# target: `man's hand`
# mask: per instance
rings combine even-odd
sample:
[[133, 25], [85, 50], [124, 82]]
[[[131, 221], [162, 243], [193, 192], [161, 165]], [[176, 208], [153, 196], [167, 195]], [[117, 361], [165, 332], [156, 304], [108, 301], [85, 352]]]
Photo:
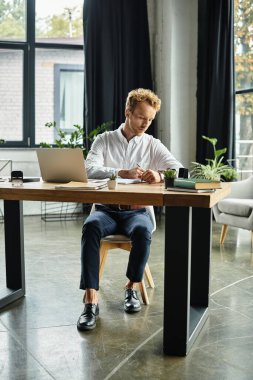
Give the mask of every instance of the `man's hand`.
[[152, 183], [157, 183], [161, 181], [161, 179], [159, 173], [150, 169], [144, 171], [141, 177], [141, 181], [142, 180], [151, 184]]
[[142, 169], [142, 168], [138, 166], [136, 167], [131, 169], [125, 170], [120, 170], [118, 173], [118, 174], [121, 178], [132, 179], [140, 179], [151, 184], [152, 183], [159, 183], [161, 180], [159, 173], [150, 169], [146, 170]]
[[131, 169], [125, 170], [120, 170], [118, 173], [118, 174], [121, 178], [132, 179], [141, 179], [144, 172], [144, 170], [143, 169], [139, 167], [136, 167]]

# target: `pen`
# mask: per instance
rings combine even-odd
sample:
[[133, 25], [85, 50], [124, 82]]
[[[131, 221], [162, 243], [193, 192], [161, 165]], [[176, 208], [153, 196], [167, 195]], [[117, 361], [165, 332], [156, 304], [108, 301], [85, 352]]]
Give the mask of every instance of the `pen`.
[[142, 175], [141, 176], [141, 181], [143, 181], [142, 177], [143, 175], [144, 172], [145, 174], [145, 169], [142, 168], [140, 164], [139, 166], [138, 162], [137, 165], [139, 168], [139, 169], [143, 171]]

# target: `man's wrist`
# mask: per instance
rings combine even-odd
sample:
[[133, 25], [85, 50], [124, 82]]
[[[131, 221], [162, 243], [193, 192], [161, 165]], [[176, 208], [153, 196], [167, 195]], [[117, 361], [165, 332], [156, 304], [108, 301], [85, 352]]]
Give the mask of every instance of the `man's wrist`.
[[159, 171], [158, 172], [160, 178], [160, 182], [164, 182], [164, 176], [163, 172]]

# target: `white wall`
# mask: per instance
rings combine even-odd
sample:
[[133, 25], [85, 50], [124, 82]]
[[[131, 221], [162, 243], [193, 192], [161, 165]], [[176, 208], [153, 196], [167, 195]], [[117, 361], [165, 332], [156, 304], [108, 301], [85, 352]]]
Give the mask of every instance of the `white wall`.
[[189, 167], [190, 162], [195, 160], [196, 144], [196, 107], [197, 67], [197, 0], [148, 0], [148, 5], [152, 61], [154, 83], [157, 94], [161, 97], [162, 103], [160, 114], [158, 117], [158, 136], [162, 141], [183, 164], [185, 167]]

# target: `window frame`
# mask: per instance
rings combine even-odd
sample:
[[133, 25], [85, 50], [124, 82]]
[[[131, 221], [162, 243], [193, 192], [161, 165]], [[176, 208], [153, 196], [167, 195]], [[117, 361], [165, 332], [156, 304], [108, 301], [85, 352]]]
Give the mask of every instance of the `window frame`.
[[84, 50], [83, 44], [71, 44], [39, 42], [36, 42], [35, 37], [35, 21], [36, 23], [35, 4], [36, 0], [25, 0], [26, 18], [26, 37], [25, 41], [0, 40], [0, 49], [19, 50], [24, 50], [23, 61], [23, 91], [22, 95], [23, 111], [22, 119], [23, 123], [23, 140], [15, 141], [7, 140], [3, 147], [7, 148], [14, 147], [20, 147], [33, 148], [39, 145], [35, 143], [35, 129], [36, 127], [35, 120], [35, 55], [36, 49], [56, 49], [79, 50]]

